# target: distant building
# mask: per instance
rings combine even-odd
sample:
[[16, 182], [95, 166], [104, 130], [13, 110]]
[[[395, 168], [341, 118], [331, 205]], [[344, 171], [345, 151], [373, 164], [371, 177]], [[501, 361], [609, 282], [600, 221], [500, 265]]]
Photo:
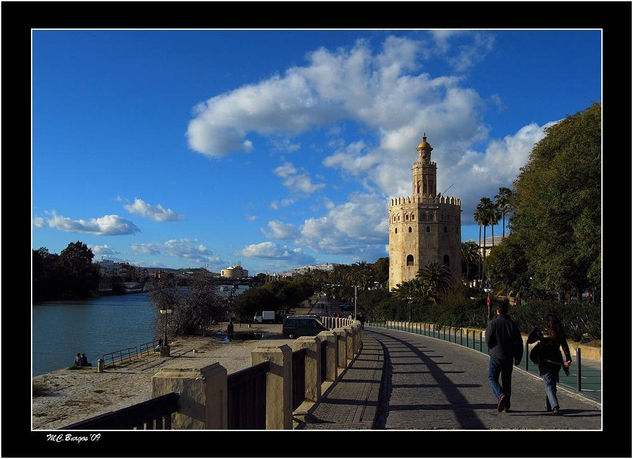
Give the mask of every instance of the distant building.
[[[483, 239], [481, 245], [479, 245], [479, 254], [482, 258], [484, 255], [484, 246], [485, 248], [485, 256], [488, 257], [493, 247], [493, 238], [488, 236], [485, 240], [485, 246]], [[503, 241], [503, 237], [500, 235], [494, 235], [494, 246], [499, 245]], [[473, 241], [477, 243], [479, 241]]]
[[239, 263], [235, 266], [231, 266], [225, 269], [221, 270], [221, 277], [224, 278], [235, 279], [244, 278], [248, 277], [248, 271], [242, 268]]

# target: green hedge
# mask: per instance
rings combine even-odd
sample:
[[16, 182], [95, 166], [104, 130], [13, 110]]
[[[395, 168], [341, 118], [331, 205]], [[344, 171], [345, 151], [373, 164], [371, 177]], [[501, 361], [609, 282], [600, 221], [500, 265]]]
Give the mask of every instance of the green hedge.
[[[509, 313], [518, 325], [522, 332], [528, 333], [536, 327], [542, 328], [545, 316], [549, 313], [555, 313], [560, 319], [566, 331], [568, 338], [575, 341], [601, 339], [601, 311], [599, 305], [573, 302], [568, 304], [564, 304], [553, 301], [531, 300], [521, 305], [510, 306]], [[485, 297], [471, 299], [463, 297], [456, 297], [439, 304], [420, 304], [412, 303], [411, 308], [411, 317], [413, 321], [433, 323], [441, 326], [485, 328], [488, 322], [488, 309]], [[365, 312], [371, 319], [380, 321], [387, 320], [409, 321], [409, 307], [407, 303], [390, 296], [386, 296], [377, 300], [371, 307], [365, 305]], [[493, 300], [490, 307], [490, 316], [494, 316], [498, 302]]]

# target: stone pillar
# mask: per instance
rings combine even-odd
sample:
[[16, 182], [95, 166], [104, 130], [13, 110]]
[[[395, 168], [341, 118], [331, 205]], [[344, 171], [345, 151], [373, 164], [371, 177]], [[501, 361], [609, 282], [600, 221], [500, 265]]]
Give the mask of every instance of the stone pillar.
[[326, 348], [326, 374], [325, 376], [327, 381], [335, 381], [337, 376], [336, 371], [338, 363], [337, 336], [334, 331], [323, 331], [318, 334], [322, 341], [327, 341]]
[[306, 348], [305, 365], [305, 399], [312, 402], [318, 402], [321, 397], [321, 336], [304, 336], [297, 339], [293, 345], [293, 351]]
[[355, 336], [355, 329], [351, 326], [344, 327], [348, 334], [346, 342], [346, 356], [348, 361], [350, 361], [354, 358], [355, 354], [354, 346]]
[[200, 369], [194, 368], [183, 369], [171, 368], [164, 368], [152, 377], [152, 398], [174, 392], [180, 393], [179, 412], [172, 414], [171, 429], [227, 429], [228, 425], [227, 410], [228, 395], [227, 390], [227, 370], [217, 362]]
[[337, 355], [338, 353], [337, 362], [337, 367], [342, 369], [346, 368], [347, 364], [347, 337], [348, 333], [346, 329], [342, 328], [336, 328], [334, 330], [337, 336]]
[[292, 410], [292, 349], [287, 345], [280, 346], [260, 346], [251, 351], [252, 366], [265, 361], [270, 361], [270, 369], [267, 375], [266, 392], [266, 429], [293, 429]]

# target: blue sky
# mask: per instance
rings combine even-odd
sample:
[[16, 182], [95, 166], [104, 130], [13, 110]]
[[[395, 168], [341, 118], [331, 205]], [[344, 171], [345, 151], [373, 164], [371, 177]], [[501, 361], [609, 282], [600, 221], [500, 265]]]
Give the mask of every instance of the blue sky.
[[78, 239], [93, 249], [96, 261], [104, 258], [141, 265], [176, 268], [205, 266], [214, 272], [239, 262], [252, 273], [277, 272], [308, 264], [370, 262], [387, 255], [387, 199], [411, 194], [411, 169], [422, 134], [426, 131], [438, 169], [438, 191], [462, 199], [462, 240], [477, 240], [478, 230], [471, 216], [482, 195], [493, 198], [501, 186], [510, 187], [546, 126], [601, 100], [601, 35], [599, 30], [311, 30], [34, 30], [33, 35], [32, 248], [45, 247], [56, 254]]

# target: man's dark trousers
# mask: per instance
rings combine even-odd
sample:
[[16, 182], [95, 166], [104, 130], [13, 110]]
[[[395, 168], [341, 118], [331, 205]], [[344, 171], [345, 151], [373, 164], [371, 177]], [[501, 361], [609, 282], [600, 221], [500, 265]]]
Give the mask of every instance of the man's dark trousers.
[[[513, 367], [513, 358], [500, 359], [492, 357], [490, 357], [489, 370], [489, 378], [490, 384], [497, 399], [503, 394], [505, 394], [505, 401], [506, 405], [510, 401], [511, 393], [511, 378]], [[501, 374], [501, 386], [499, 383], [499, 377]]]

